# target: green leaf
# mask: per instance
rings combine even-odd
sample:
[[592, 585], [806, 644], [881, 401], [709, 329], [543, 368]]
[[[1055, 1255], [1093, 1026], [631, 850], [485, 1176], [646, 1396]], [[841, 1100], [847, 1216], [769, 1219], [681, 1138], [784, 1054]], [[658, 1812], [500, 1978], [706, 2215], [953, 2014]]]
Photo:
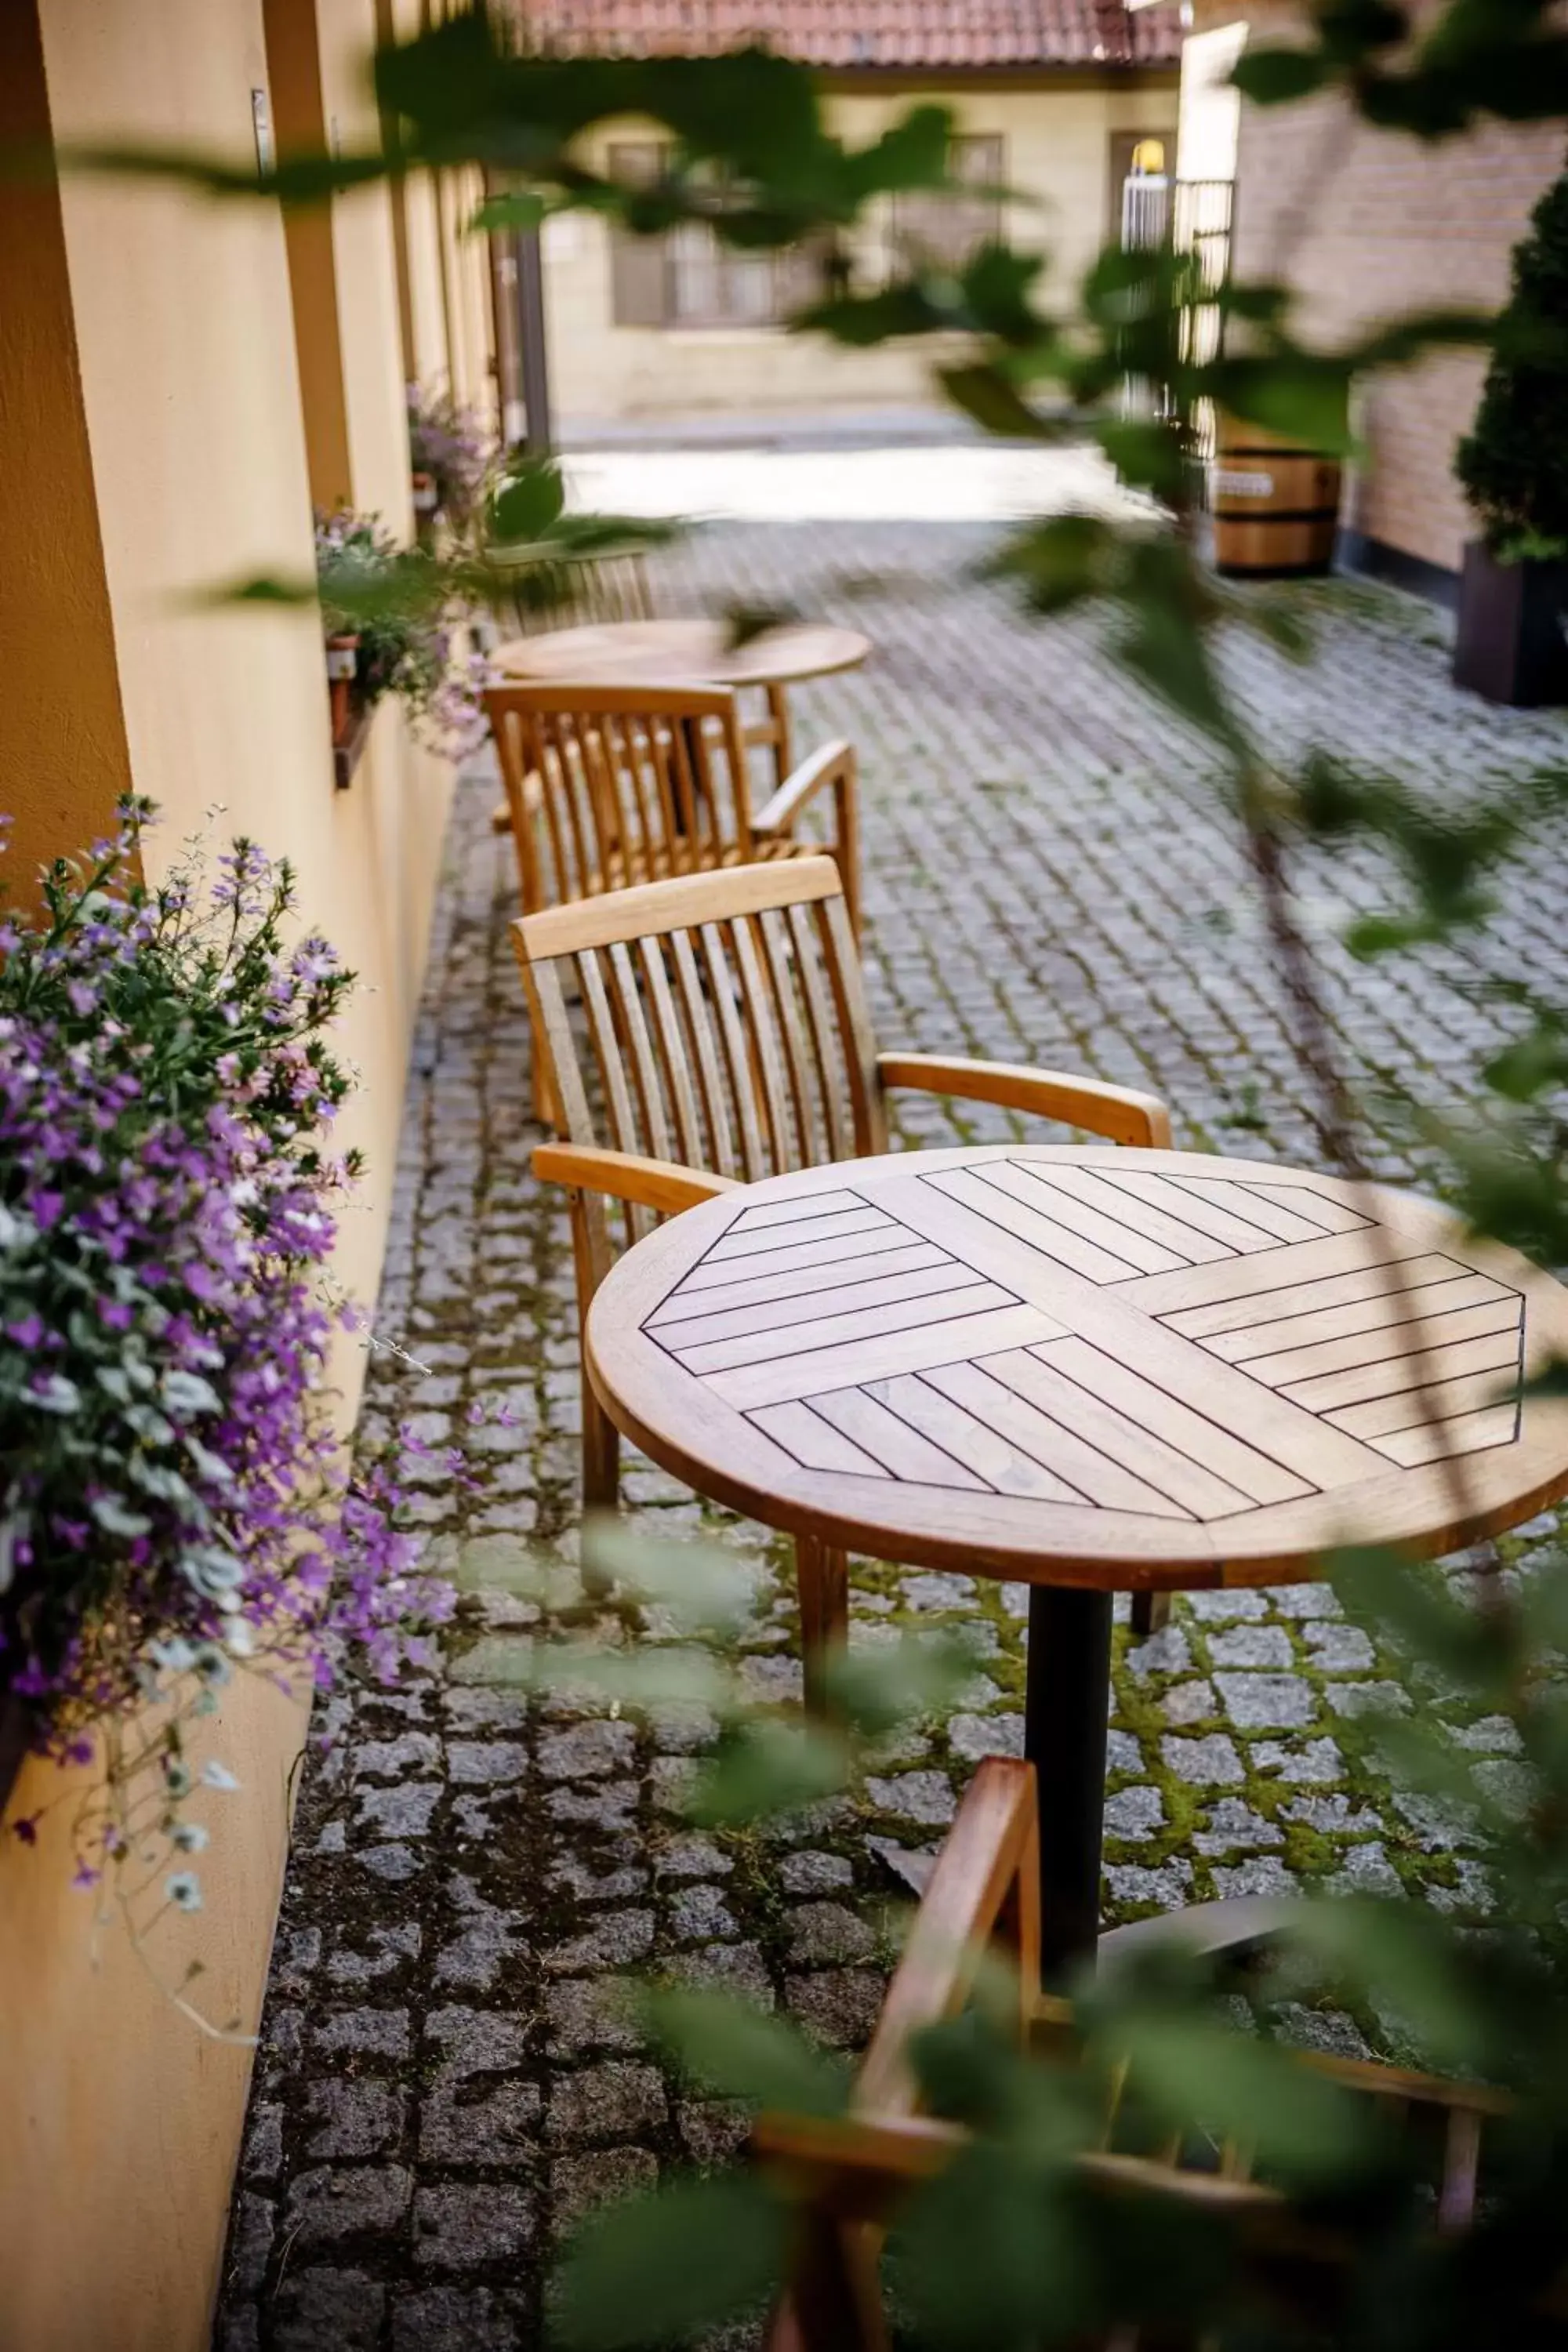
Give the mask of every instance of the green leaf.
[[1119, 541], [1114, 527], [1100, 517], [1068, 513], [1012, 533], [984, 568], [994, 576], [1016, 578], [1025, 584], [1032, 609], [1043, 614], [1056, 613], [1105, 591], [1110, 583], [1110, 568], [1118, 551]]
[[1321, 1966], [1395, 2012], [1417, 2034], [1422, 2054], [1429, 2063], [1465, 2070], [1487, 2064], [1487, 2022], [1469, 1977], [1464, 1948], [1441, 1916], [1420, 1904], [1347, 1895], [1304, 1901], [1289, 1925], [1289, 1941]]
[[1082, 2241], [1068, 2200], [1068, 2181], [1022, 2163], [1014, 2147], [977, 2138], [938, 2178], [917, 2191], [894, 2231], [889, 2259], [902, 2299], [907, 2300], [921, 2344], [975, 2352], [1019, 2352], [1019, 2347], [1070, 2342], [1087, 2334], [1090, 2278]]
[[830, 1660], [826, 1679], [833, 1704], [845, 1719], [866, 1737], [879, 1738], [911, 1718], [943, 1712], [977, 1672], [976, 1654], [960, 1636], [905, 1634], [895, 1643], [880, 1650], [840, 1649]]
[[646, 1998], [645, 2011], [653, 2035], [686, 2073], [714, 2095], [790, 2114], [832, 2116], [844, 2113], [853, 2078], [844, 2062], [825, 2053], [792, 2021], [731, 1994], [695, 1988], [656, 1990]]
[[931, 301], [923, 286], [911, 279], [868, 296], [847, 296], [813, 305], [792, 316], [789, 324], [793, 331], [819, 331], [848, 348], [868, 348], [885, 341], [945, 331], [952, 321]]
[[178, 600], [185, 608], [198, 610], [215, 609], [239, 604], [262, 604], [286, 607], [314, 606], [319, 603], [319, 586], [315, 578], [289, 580], [267, 573], [218, 583], [191, 592]]
[[1257, 2148], [1260, 2156], [1300, 2180], [1331, 2180], [1354, 2161], [1363, 2137], [1357, 2105], [1341, 2086], [1305, 2069], [1288, 2053], [1189, 2008], [1179, 2013], [1134, 2009], [1115, 2015], [1109, 2029], [1115, 2040], [1106, 2047], [1118, 2062], [1125, 2061], [1141, 2102], [1173, 2130], [1202, 2126]]
[[548, 209], [542, 198], [532, 191], [520, 191], [492, 196], [478, 206], [471, 216], [471, 227], [483, 232], [518, 229], [530, 233], [539, 230]]
[[581, 1544], [584, 1566], [617, 1582], [629, 1596], [659, 1606], [686, 1632], [734, 1637], [752, 1624], [756, 1615], [756, 1585], [734, 1555], [713, 1544], [660, 1539], [611, 1513], [594, 1514], [584, 1524]]
[[560, 520], [565, 505], [565, 484], [559, 467], [552, 459], [513, 459], [505, 478], [490, 499], [488, 519], [489, 535], [503, 548], [509, 542], [539, 541], [546, 536]]
[[713, 1826], [743, 1823], [794, 1811], [843, 1788], [848, 1761], [843, 1741], [824, 1727], [812, 1724], [763, 1719], [729, 1738], [700, 1776], [688, 1808], [692, 1820]]
[[946, 183], [953, 117], [949, 107], [924, 103], [912, 108], [869, 146], [845, 159], [845, 184], [858, 202], [876, 194], [940, 187]]
[[744, 1685], [724, 1662], [707, 1650], [679, 1648], [664, 1644], [612, 1650], [586, 1643], [540, 1643], [531, 1649], [528, 1682], [537, 1690], [595, 1696], [642, 1710], [663, 1707], [700, 1709], [723, 1717], [740, 1715], [751, 1703]]
[[1038, 346], [1053, 339], [1057, 331], [1052, 322], [1041, 319], [1029, 304], [1029, 291], [1046, 265], [1042, 255], [1018, 253], [994, 242], [984, 246], [964, 269], [962, 279], [965, 306], [976, 328], [1016, 347], [1034, 347], [1037, 362]]
[[1059, 437], [1059, 425], [1037, 415], [1005, 375], [994, 367], [977, 364], [939, 370], [939, 380], [952, 400], [990, 433], [1003, 437], [1037, 440]]
[[1129, 417], [1097, 420], [1090, 431], [1123, 481], [1173, 504], [1182, 496], [1188, 479], [1188, 461], [1180, 436], [1171, 426], [1153, 420]]
[[1317, 92], [1330, 78], [1327, 64], [1321, 56], [1306, 51], [1267, 48], [1244, 52], [1232, 71], [1231, 85], [1254, 102], [1265, 106], [1295, 102]]
[[1205, 381], [1214, 396], [1237, 417], [1270, 427], [1313, 449], [1349, 455], [1355, 446], [1347, 422], [1351, 365], [1341, 358], [1293, 351], [1256, 358], [1220, 360], [1205, 372]]
[[615, 2352], [685, 2338], [763, 2300], [782, 2283], [789, 2243], [787, 2214], [758, 2174], [733, 2173], [705, 2179], [688, 2179], [598, 2212], [575, 2234], [559, 2274], [558, 2339], [572, 2352]]
[[1540, 1013], [1531, 1030], [1514, 1039], [1483, 1066], [1482, 1076], [1487, 1086], [1513, 1101], [1524, 1103], [1568, 1083], [1568, 1034], [1553, 1014]]
[[[1439, 1676], [1478, 1696], [1493, 1692], [1509, 1662], [1491, 1615], [1457, 1600], [1438, 1569], [1383, 1547], [1363, 1546], [1339, 1549], [1325, 1557], [1325, 1570], [1347, 1613], [1379, 1641], [1394, 1643], [1411, 1658], [1431, 1667]], [[1499, 1396], [1508, 1394], [1508, 1376], [1499, 1374]]]

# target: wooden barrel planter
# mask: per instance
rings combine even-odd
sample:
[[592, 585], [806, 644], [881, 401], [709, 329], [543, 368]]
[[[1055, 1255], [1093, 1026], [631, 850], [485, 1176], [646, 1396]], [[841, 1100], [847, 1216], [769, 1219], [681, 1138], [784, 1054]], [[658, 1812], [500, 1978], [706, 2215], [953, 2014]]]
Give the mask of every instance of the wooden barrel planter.
[[1223, 415], [1218, 419], [1216, 453], [1209, 479], [1215, 570], [1226, 576], [1268, 578], [1302, 576], [1328, 572], [1334, 551], [1342, 476], [1341, 461], [1249, 423]]

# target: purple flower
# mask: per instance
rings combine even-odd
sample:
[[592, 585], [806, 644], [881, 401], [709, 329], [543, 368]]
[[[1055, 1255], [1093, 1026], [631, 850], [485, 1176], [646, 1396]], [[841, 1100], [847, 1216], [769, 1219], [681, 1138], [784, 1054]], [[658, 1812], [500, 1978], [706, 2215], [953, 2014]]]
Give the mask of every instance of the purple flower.
[[[355, 1649], [378, 1676], [398, 1674], [451, 1606], [447, 1588], [420, 1574], [395, 1460], [345, 1478], [327, 1412], [329, 1341], [339, 1309], [318, 1293], [319, 1271], [331, 1255], [344, 1170], [321, 1148], [321, 1126], [348, 1086], [322, 1034], [345, 982], [325, 940], [287, 939], [292, 883], [254, 844], [236, 843], [206, 893], [185, 882], [150, 894], [128, 866], [85, 894], [58, 874], [46, 884], [47, 922], [16, 924], [0, 975], [0, 1208], [31, 1214], [37, 1238], [0, 1256], [0, 1329], [27, 1360], [6, 1457], [13, 1502], [12, 1583], [0, 1599], [0, 1685], [30, 1708], [43, 1750], [68, 1762], [95, 1755], [94, 1726], [144, 1703], [151, 1677], [210, 1694], [245, 1654], [280, 1685], [329, 1684]], [[172, 1792], [191, 1777], [174, 1755], [164, 1773]], [[114, 1861], [123, 1842], [108, 1831], [102, 1849]], [[32, 1821], [12, 1825], [26, 1843], [37, 1843]]]

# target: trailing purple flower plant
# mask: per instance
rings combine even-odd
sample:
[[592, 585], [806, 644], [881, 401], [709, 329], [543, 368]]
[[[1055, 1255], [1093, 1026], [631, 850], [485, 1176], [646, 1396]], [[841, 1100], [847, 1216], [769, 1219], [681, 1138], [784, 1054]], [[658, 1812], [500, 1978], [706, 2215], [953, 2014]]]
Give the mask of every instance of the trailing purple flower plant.
[[[44, 877], [42, 913], [0, 923], [0, 1692], [27, 1710], [35, 1747], [65, 1761], [109, 1756], [106, 1784], [78, 1823], [79, 1883], [153, 1845], [184, 1862], [206, 1838], [179, 1810], [198, 1784], [184, 1757], [187, 1716], [213, 1711], [237, 1663], [323, 1688], [355, 1654], [384, 1682], [431, 1657], [431, 1629], [451, 1612], [449, 1588], [419, 1571], [419, 1539], [404, 1529], [396, 1456], [348, 1468], [331, 1419], [327, 1359], [335, 1319], [323, 1286], [340, 1205], [360, 1171], [356, 1154], [333, 1155], [327, 1138], [350, 1084], [325, 1036], [353, 980], [321, 937], [288, 937], [294, 878], [248, 841], [237, 840], [205, 888], [192, 870], [153, 888], [139, 877], [147, 803], [128, 801], [119, 835]], [[200, 1880], [184, 1865], [163, 1884], [165, 1904], [195, 1908]], [[127, 1732], [148, 1702], [163, 1702], [153, 1733]], [[233, 1785], [221, 1765], [207, 1767], [206, 1787]]]
[[478, 518], [498, 457], [496, 442], [477, 411], [458, 402], [449, 392], [426, 388], [412, 383], [407, 385], [407, 415], [413, 471], [431, 477], [437, 492], [437, 510], [458, 537], [465, 536]]
[[484, 615], [461, 584], [463, 568], [445, 562], [424, 548], [401, 548], [375, 518], [345, 509], [316, 518], [315, 538], [318, 588], [326, 635], [353, 635], [357, 639], [353, 692], [367, 709], [391, 692], [406, 703], [416, 732], [430, 750], [457, 760], [467, 756], [483, 741], [487, 730], [482, 695], [498, 676], [481, 651], [460, 651], [460, 640]]

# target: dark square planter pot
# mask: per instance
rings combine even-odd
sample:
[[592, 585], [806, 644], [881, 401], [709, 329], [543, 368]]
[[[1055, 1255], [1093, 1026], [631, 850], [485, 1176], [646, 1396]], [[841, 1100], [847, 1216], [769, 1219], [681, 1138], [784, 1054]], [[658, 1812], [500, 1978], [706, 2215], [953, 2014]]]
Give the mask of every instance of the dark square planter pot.
[[1558, 562], [1499, 562], [1481, 541], [1466, 544], [1453, 673], [1456, 683], [1494, 703], [1529, 708], [1568, 703], [1568, 563]]

